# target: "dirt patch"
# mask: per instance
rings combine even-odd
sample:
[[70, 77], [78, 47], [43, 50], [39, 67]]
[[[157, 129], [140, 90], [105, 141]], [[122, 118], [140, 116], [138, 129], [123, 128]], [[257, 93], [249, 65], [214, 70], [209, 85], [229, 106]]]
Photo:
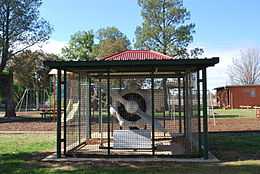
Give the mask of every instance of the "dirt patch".
[[[1, 118], [0, 119], [0, 131], [55, 131], [56, 129], [56, 122], [54, 121], [41, 119], [40, 117], [24, 117], [20, 116], [13, 119]], [[209, 127], [209, 132], [242, 131], [260, 131], [260, 119], [252, 118], [239, 118], [233, 119], [227, 118], [229, 119], [216, 119], [216, 125], [214, 125], [213, 119], [210, 119], [209, 122], [208, 129]], [[178, 122], [171, 121], [167, 120], [166, 128], [172, 131], [173, 132], [178, 132]], [[98, 123], [92, 123], [92, 129], [93, 131], [97, 131], [99, 130]], [[119, 125], [114, 121], [113, 129], [119, 129]], [[104, 124], [103, 130], [106, 130], [106, 124]]]
[[210, 132], [214, 132], [231, 131], [260, 131], [260, 119], [252, 118], [240, 118], [236, 119], [216, 119], [216, 125], [214, 125], [214, 123], [212, 119], [209, 121], [209, 127], [208, 125], [209, 131]]
[[0, 131], [55, 131], [56, 129], [56, 122], [48, 121], [50, 120], [45, 120], [39, 117], [17, 116], [19, 117], [11, 118], [0, 118]]
[[53, 122], [45, 122], [47, 123], [41, 122], [13, 122], [9, 123], [0, 123], [0, 131], [55, 131], [56, 129], [56, 124]]

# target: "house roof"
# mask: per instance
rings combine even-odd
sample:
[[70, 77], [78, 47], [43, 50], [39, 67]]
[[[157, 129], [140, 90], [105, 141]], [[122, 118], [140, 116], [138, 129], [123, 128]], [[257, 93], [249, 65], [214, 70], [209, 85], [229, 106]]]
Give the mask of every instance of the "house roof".
[[249, 85], [231, 85], [223, 86], [215, 88], [213, 89], [217, 90], [221, 89], [234, 88], [240, 88], [255, 87], [260, 87], [260, 84], [253, 84]]
[[127, 50], [108, 56], [107, 56], [101, 59], [102, 60], [109, 61], [122, 60], [120, 61], [131, 60], [172, 60], [176, 58], [158, 52], [150, 50]]

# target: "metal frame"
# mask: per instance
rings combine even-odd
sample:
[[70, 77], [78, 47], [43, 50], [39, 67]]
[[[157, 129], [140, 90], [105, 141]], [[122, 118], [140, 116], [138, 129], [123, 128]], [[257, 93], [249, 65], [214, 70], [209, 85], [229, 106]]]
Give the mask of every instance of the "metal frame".
[[154, 123], [155, 124], [154, 120], [155, 116], [154, 109], [154, 76], [152, 76], [151, 81], [151, 95], [152, 107], [151, 105], [152, 109], [152, 154], [154, 157], [155, 153], [155, 127]]
[[108, 121], [107, 130], [108, 136], [107, 134], [108, 138], [108, 155], [110, 155], [110, 119], [111, 121], [110, 114], [110, 108], [109, 106], [111, 102], [110, 101], [110, 77], [108, 72], [107, 85], [107, 109]]
[[[89, 102], [88, 106], [89, 104], [88, 116], [88, 120], [89, 126], [88, 131], [89, 133], [88, 138], [91, 138], [91, 115], [92, 117], [91, 108], [91, 97], [89, 97], [88, 102]], [[91, 92], [91, 78], [89, 77], [87, 78], [88, 82], [88, 95], [91, 96], [92, 95]]]
[[[186, 125], [186, 115], [187, 85], [186, 83], [187, 79], [187, 72], [197, 72], [197, 87], [198, 91], [197, 95], [198, 103], [198, 121], [199, 129], [198, 127], [199, 139], [199, 155], [171, 155], [168, 157], [197, 157], [202, 155], [202, 143], [201, 141], [203, 133], [203, 156], [206, 160], [208, 157], [208, 129], [207, 122], [208, 124], [207, 107], [207, 81], [206, 68], [209, 66], [213, 66], [219, 62], [219, 58], [213, 58], [209, 59], [181, 59], [169, 61], [77, 61], [79, 62], [71, 61], [66, 62], [64, 61], [59, 62], [55, 61], [46, 61], [45, 64], [51, 68], [55, 68], [58, 69], [57, 80], [57, 147], [57, 158], [61, 158], [61, 154], [62, 148], [61, 143], [64, 142], [64, 155], [70, 155], [72, 151], [67, 151], [66, 143], [67, 139], [66, 135], [67, 131], [66, 126], [66, 120], [67, 112], [66, 114], [67, 80], [67, 71], [74, 71], [78, 72], [82, 71], [98, 73], [104, 73], [97, 76], [101, 76], [107, 80], [107, 94], [110, 96], [110, 78], [122, 78], [123, 76], [112, 74], [116, 72], [129, 72], [131, 77], [131, 72], [147, 72], [151, 75], [144, 74], [139, 76], [144, 76], [151, 79], [152, 83], [151, 98], [152, 96], [152, 156], [161, 156], [155, 154], [155, 145], [154, 122], [155, 113], [154, 110], [154, 78], [175, 76], [178, 80], [178, 90], [179, 94], [178, 98], [179, 112], [179, 122], [182, 126], [181, 105], [181, 94], [180, 96], [181, 88], [180, 83], [182, 77], [183, 89], [183, 105], [184, 114], [183, 118], [184, 122], [184, 134], [186, 134], [185, 129]], [[61, 102], [62, 98], [61, 93], [61, 70], [64, 70], [64, 77], [63, 81], [64, 85], [64, 136], [62, 140], [61, 136], [61, 107], [62, 109]], [[200, 85], [202, 82], [202, 95], [203, 117], [203, 132], [201, 132], [201, 126], [200, 113], [201, 109], [200, 92]], [[110, 150], [110, 124], [107, 125], [108, 135], [108, 149], [107, 154], [112, 157]], [[109, 108], [107, 107], [108, 122], [110, 123], [111, 118]], [[110, 97], [107, 97], [107, 106], [110, 106]], [[202, 77], [200, 80], [200, 75], [199, 71], [202, 71]], [[179, 131], [181, 134], [182, 128], [180, 125]], [[177, 72], [177, 74], [171, 74], [171, 72]], [[165, 72], [165, 74], [161, 74], [158, 72]], [[81, 146], [80, 142], [76, 147]], [[100, 115], [102, 111], [98, 110]]]
[[61, 158], [61, 141], [62, 143], [61, 134], [61, 99], [62, 101], [61, 94], [61, 70], [59, 67], [58, 71], [57, 86], [57, 158]]
[[45, 65], [50, 67], [51, 68], [56, 69], [60, 67], [61, 68], [71, 70], [82, 70], [86, 71], [103, 72], [112, 71], [116, 69], [120, 70], [120, 72], [149, 72], [153, 71], [154, 66], [158, 67], [158, 72], [162, 71], [165, 72], [171, 72], [182, 71], [186, 69], [196, 70], [197, 69], [202, 69], [211, 66], [213, 66], [219, 62], [219, 58], [215, 57], [214, 58], [204, 59], [185, 59], [163, 60], [145, 60], [139, 61], [134, 60], [128, 61], [130, 60], [123, 61], [117, 60], [119, 61], [44, 61]]
[[200, 86], [201, 82], [200, 75], [200, 71], [197, 71], [197, 100], [198, 108], [197, 108], [199, 120], [198, 118], [198, 123], [199, 143], [198, 141], [199, 145], [199, 153], [202, 157], [202, 153], [201, 140], [201, 110], [200, 97], [201, 99], [200, 90]]
[[67, 116], [67, 110], [66, 105], [67, 107], [67, 100], [66, 102], [67, 96], [67, 72], [68, 71], [64, 70], [64, 77], [63, 81], [64, 87], [64, 92], [63, 90], [64, 94], [63, 93], [64, 99], [63, 103], [64, 107], [64, 116], [63, 125], [64, 123], [63, 128], [64, 128], [63, 131], [64, 132], [63, 139], [63, 143], [64, 149], [63, 154], [66, 155], [66, 145], [67, 137], [66, 132], [67, 134], [67, 127], [66, 123], [68, 122], [66, 122]]
[[207, 106], [207, 75], [206, 68], [205, 68], [203, 69], [202, 70], [202, 82], [203, 96], [202, 94], [203, 98], [203, 126], [204, 142], [204, 155], [203, 153], [204, 159], [208, 159], [208, 123]]
[[79, 141], [78, 139], [80, 145], [81, 143], [81, 75], [79, 72], [78, 79], [78, 85], [79, 91], [78, 89], [79, 103], [78, 120], [78, 126], [79, 124], [78, 129], [78, 133]]
[[181, 85], [181, 80], [179, 76], [178, 78], [178, 106], [179, 112], [178, 110], [179, 120], [179, 133], [182, 133], [182, 121], [181, 106], [181, 88], [180, 83]]

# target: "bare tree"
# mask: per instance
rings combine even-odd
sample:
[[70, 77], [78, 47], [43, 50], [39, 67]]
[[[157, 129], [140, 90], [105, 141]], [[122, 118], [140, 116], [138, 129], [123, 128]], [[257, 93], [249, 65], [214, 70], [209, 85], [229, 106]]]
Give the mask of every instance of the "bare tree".
[[240, 57], [236, 58], [233, 59], [233, 63], [232, 64], [229, 68], [228, 74], [231, 82], [233, 84], [242, 85], [255, 84], [260, 83], [260, 50], [258, 49], [248, 49], [244, 51], [241, 51], [241, 53]]

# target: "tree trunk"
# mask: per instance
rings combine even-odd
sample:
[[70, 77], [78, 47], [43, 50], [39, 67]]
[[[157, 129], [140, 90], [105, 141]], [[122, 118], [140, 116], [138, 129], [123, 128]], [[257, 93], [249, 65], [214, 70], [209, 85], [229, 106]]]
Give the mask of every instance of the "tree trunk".
[[5, 111], [5, 117], [16, 117], [15, 107], [15, 103], [13, 99], [13, 74], [11, 73], [8, 75], [0, 74], [0, 87], [2, 90], [4, 95]]

